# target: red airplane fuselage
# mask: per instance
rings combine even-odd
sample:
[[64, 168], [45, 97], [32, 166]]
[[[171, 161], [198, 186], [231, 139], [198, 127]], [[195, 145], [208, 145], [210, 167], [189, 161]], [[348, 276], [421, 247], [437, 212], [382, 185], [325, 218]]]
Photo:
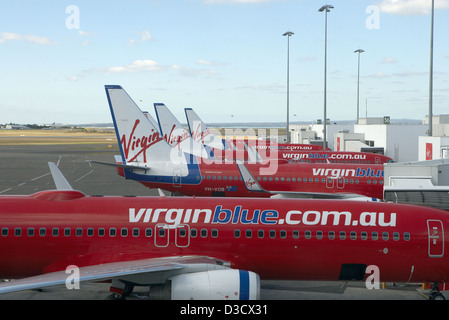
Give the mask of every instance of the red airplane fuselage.
[[[266, 165], [246, 163], [247, 167], [262, 188], [269, 191], [290, 192], [356, 194], [379, 199], [383, 199], [384, 165], [347, 164], [299, 163], [289, 163], [278, 161], [276, 167], [272, 167], [274, 173], [266, 174], [271, 165]], [[173, 192], [178, 192], [184, 195], [191, 196], [261, 197], [270, 197], [271, 193], [249, 191], [235, 162], [224, 162], [222, 163], [199, 163], [198, 168], [197, 179], [192, 183], [183, 177], [174, 177], [169, 181], [161, 181], [156, 179], [146, 180], [144, 175], [137, 175], [127, 176], [127, 178], [135, 180], [150, 188], [159, 188]], [[124, 175], [123, 170], [119, 169], [119, 174]]]
[[358, 271], [371, 264], [379, 268], [381, 281], [410, 282], [443, 282], [449, 280], [449, 266], [446, 243], [449, 238], [449, 218], [446, 212], [424, 207], [383, 203], [364, 203], [353, 201], [280, 199], [133, 197], [88, 197], [76, 191], [45, 191], [29, 196], [0, 196], [0, 278], [18, 278], [62, 270], [71, 264], [80, 267], [105, 263], [171, 256], [194, 255], [208, 256], [229, 261], [232, 267], [257, 272], [262, 279], [333, 280], [352, 278], [360, 279], [365, 276]]

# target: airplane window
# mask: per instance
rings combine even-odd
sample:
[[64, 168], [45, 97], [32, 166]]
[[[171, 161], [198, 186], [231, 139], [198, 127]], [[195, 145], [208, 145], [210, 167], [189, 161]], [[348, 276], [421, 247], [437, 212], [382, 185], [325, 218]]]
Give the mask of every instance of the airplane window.
[[69, 236], [71, 235], [71, 229], [69, 228], [64, 228], [64, 236], [68, 237]]
[[302, 182], [300, 181], [303, 179], [299, 178], [297, 180], [298, 182]]
[[111, 237], [115, 237], [116, 235], [116, 228], [110, 228], [109, 230], [109, 234]]
[[222, 180], [222, 176], [217, 176], [217, 180], [221, 181]]
[[311, 231], [305, 231], [305, 239], [311, 239]]
[[19, 227], [17, 228], [15, 228], [14, 233], [14, 234], [16, 237], [20, 237], [22, 233], [22, 229]]
[[35, 232], [34, 228], [28, 228], [27, 232], [28, 236], [32, 237], [33, 235], [34, 237]]
[[334, 240], [335, 238], [335, 232], [333, 231], [329, 231], [328, 236], [328, 237], [330, 240]]
[[211, 231], [211, 235], [213, 238], [217, 238], [218, 236], [218, 230], [216, 229], [212, 229]]
[[138, 237], [140, 233], [140, 230], [138, 228], [134, 228], [133, 227], [132, 232], [133, 237]]
[[179, 229], [179, 237], [183, 237], [182, 238], [186, 237], [186, 230], [182, 228], [183, 229]]
[[276, 231], [274, 230], [270, 230], [269, 232], [269, 236], [272, 240], [273, 239], [276, 237]]
[[147, 237], [151, 237], [152, 235], [152, 229], [150, 228], [146, 228], [145, 231], [145, 236]]
[[359, 184], [359, 179], [356, 179], [355, 182], [357, 184]]
[[103, 237], [105, 234], [105, 229], [103, 228], [99, 228], [98, 231], [98, 236]]
[[316, 237], [318, 238], [316, 239], [323, 239], [323, 232], [321, 231], [317, 231]]
[[279, 180], [279, 178], [277, 177], [275, 177], [275, 181], [278, 182]]
[[264, 238], [264, 230], [258, 230], [258, 238]]
[[394, 232], [393, 235], [393, 240], [398, 241], [400, 237], [398, 232]]
[[6, 237], [7, 235], [8, 237], [8, 228], [2, 228], [1, 232], [2, 236]]
[[346, 232], [342, 231], [340, 231], [339, 236], [340, 240], [345, 240], [346, 238]]
[[234, 237], [236, 238], [240, 238], [241, 234], [240, 230], [239, 229], [235, 229], [237, 230], [234, 230]]
[[191, 237], [195, 238], [196, 236], [197, 238], [197, 229], [193, 228], [191, 230]]
[[280, 233], [280, 238], [285, 239], [287, 235], [287, 232], [285, 230], [281, 230]]
[[356, 232], [352, 231], [351, 233], [350, 231], [350, 239], [352, 240], [356, 240], [357, 236]]
[[410, 239], [410, 233], [406, 232], [405, 234], [404, 232], [404, 239], [405, 241], [409, 241]]
[[77, 237], [82, 236], [83, 232], [83, 229], [81, 228], [76, 228], [76, 229], [75, 233]]
[[245, 233], [246, 238], [251, 238], [252, 236], [252, 230], [246, 230]]
[[350, 179], [350, 184], [353, 184], [354, 183], [354, 179]]
[[210, 176], [207, 176], [207, 180], [210, 180]]
[[313, 178], [309, 178], [309, 182], [312, 183], [313, 183]]
[[372, 235], [372, 240], [378, 240], [378, 233], [376, 232], [372, 232], [371, 237]]
[[52, 228], [52, 236], [54, 236], [55, 237], [59, 235], [59, 228]]
[[207, 237], [207, 232], [208, 234], [207, 229], [201, 229], [200, 234], [202, 238], [203, 238]]
[[319, 183], [320, 178], [319, 180], [319, 178], [315, 178], [315, 183]]
[[233, 179], [233, 177], [231, 176], [229, 176], [229, 181], [232, 181]]
[[385, 241], [389, 240], [389, 233], [387, 232], [383, 232], [382, 235], [382, 239]]
[[122, 228], [121, 231], [121, 236], [123, 237], [127, 237], [128, 233], [128, 229], [126, 228]]
[[267, 177], [263, 177], [263, 181], [267, 181]]
[[216, 180], [216, 176], [212, 176], [212, 180]]
[[300, 238], [299, 237], [299, 231], [295, 230], [294, 230], [292, 234], [293, 234], [293, 238], [296, 239]]
[[273, 178], [271, 177], [269, 177], [269, 181], [273, 181]]
[[367, 184], [371, 184], [371, 180], [369, 178], [367, 181]]
[[286, 181], [289, 182], [291, 181], [291, 178], [289, 177], [287, 177]]
[[375, 178], [373, 181], [373, 184], [377, 184], [377, 180]]
[[94, 235], [94, 229], [92, 228], [88, 228], [87, 231], [87, 236], [91, 237], [92, 236]]
[[40, 228], [39, 231], [39, 235], [41, 236], [45, 236], [46, 234], [46, 228]]
[[380, 179], [379, 184], [383, 184], [383, 180], [381, 180]]
[[281, 181], [284, 182], [285, 180], [285, 178], [283, 177], [281, 177]]
[[361, 232], [361, 239], [363, 240], [367, 240], [368, 236], [367, 232]]
[[296, 178], [294, 176], [292, 179], [292, 182], [296, 182]]
[[227, 181], [227, 176], [223, 176], [223, 180], [226, 181]]

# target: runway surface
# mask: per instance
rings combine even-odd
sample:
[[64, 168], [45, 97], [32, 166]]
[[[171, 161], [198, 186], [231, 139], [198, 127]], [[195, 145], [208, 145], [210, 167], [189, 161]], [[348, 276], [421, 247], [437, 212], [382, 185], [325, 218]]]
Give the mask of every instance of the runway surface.
[[[55, 188], [47, 162], [53, 162], [57, 164], [73, 188], [81, 191], [88, 195], [141, 195], [145, 196], [158, 195], [157, 190], [151, 190], [134, 181], [129, 181], [118, 175], [114, 168], [87, 162], [87, 160], [114, 162], [114, 155], [119, 154], [115, 135], [102, 137], [88, 143], [84, 140], [73, 143], [61, 142], [39, 144], [33, 140], [33, 144], [15, 144], [0, 136], [0, 195], [31, 194], [36, 192]], [[420, 291], [420, 284], [409, 285], [405, 286], [389, 284], [386, 289], [376, 290], [367, 290], [362, 282], [347, 283], [343, 282], [290, 282], [262, 281], [261, 299], [270, 300], [406, 300], [423, 300], [427, 298]], [[104, 299], [108, 294], [109, 285], [104, 284], [83, 284], [81, 290], [68, 290], [63, 286], [48, 288], [41, 291], [31, 290], [8, 294], [0, 295], [0, 300], [91, 300]], [[145, 299], [145, 290], [139, 288], [136, 295], [130, 298], [136, 300]]]

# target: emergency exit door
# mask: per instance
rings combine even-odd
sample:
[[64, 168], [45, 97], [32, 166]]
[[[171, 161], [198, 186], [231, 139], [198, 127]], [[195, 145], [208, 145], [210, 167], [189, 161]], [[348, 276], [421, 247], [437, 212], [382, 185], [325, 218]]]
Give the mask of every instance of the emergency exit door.
[[444, 234], [443, 225], [440, 220], [427, 220], [428, 232], [428, 251], [429, 257], [443, 257], [444, 253]]

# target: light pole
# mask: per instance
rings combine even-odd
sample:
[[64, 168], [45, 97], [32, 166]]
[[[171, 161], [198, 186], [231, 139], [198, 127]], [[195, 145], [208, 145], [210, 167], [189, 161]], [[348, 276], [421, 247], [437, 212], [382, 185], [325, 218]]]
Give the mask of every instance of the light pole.
[[434, 19], [434, 0], [432, 0], [431, 17], [431, 30], [430, 51], [430, 65], [429, 86], [429, 123], [428, 136], [432, 136], [433, 134], [432, 130], [433, 122], [433, 68], [433, 41]]
[[283, 33], [283, 36], [287, 36], [288, 41], [287, 42], [287, 114], [286, 131], [286, 135], [287, 143], [290, 143], [289, 128], [289, 40], [290, 36], [294, 35], [294, 33], [290, 31], [286, 31], [288, 32]]
[[364, 52], [366, 52], [362, 49], [358, 49], [354, 51], [354, 53], [358, 53], [358, 70], [357, 87], [357, 125], [359, 122], [359, 87], [360, 69], [360, 54]]
[[327, 101], [326, 102], [327, 94], [327, 12], [331, 12], [329, 10], [334, 8], [334, 6], [325, 4], [317, 11], [321, 12], [325, 11], [325, 44], [324, 65], [324, 117], [323, 122], [324, 126], [323, 135], [323, 146], [326, 150], [327, 144], [326, 145], [327, 138], [327, 132], [326, 128], [327, 124], [327, 116], [326, 112], [327, 106], [326, 107]]

